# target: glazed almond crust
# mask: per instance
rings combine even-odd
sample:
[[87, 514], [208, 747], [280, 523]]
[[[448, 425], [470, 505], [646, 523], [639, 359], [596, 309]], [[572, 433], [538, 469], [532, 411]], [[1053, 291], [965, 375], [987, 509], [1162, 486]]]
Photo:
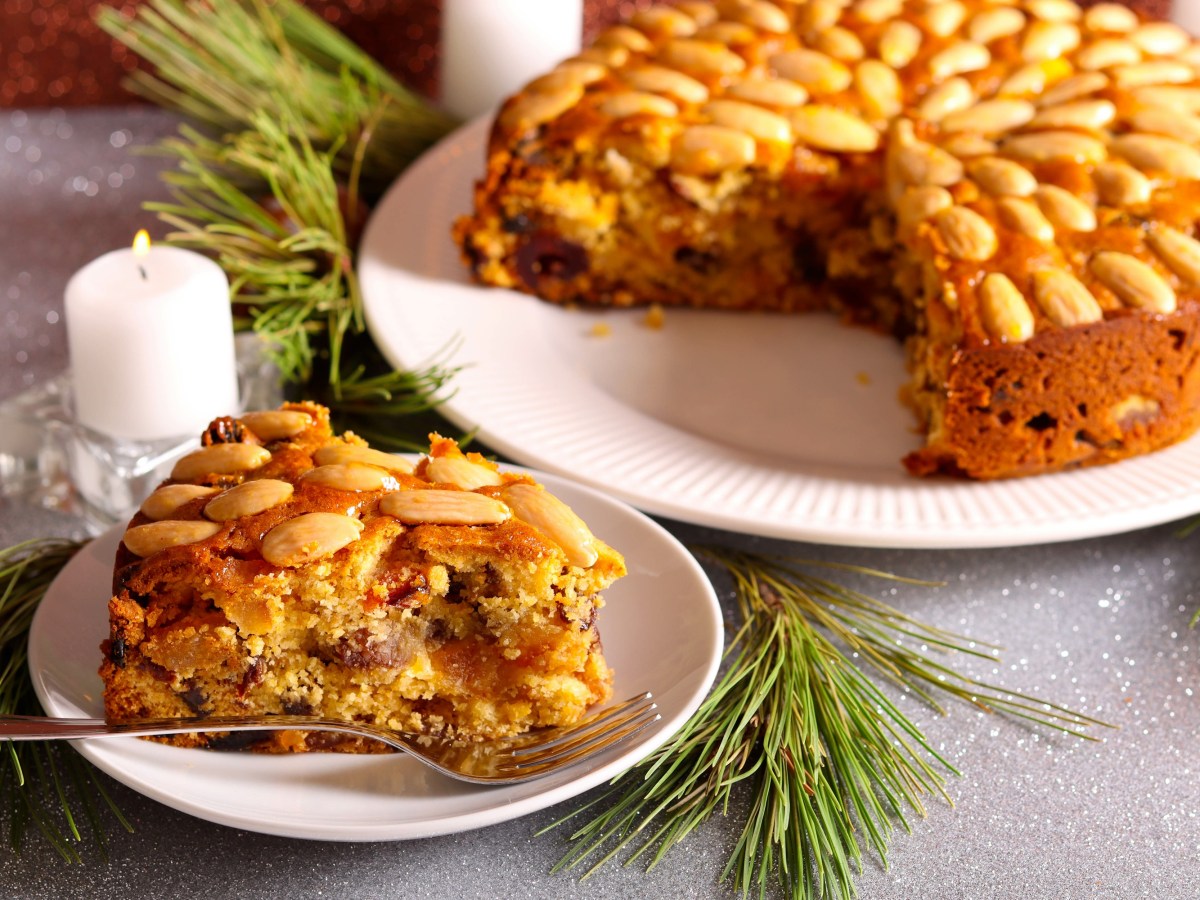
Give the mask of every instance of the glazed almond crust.
[[[102, 668], [106, 716], [111, 722], [140, 717], [298, 713], [353, 719], [413, 731], [483, 739], [576, 721], [588, 707], [610, 697], [612, 675], [604, 659], [596, 620], [604, 589], [625, 572], [622, 557], [575, 520], [567, 530], [525, 522], [504, 500], [517, 487], [524, 503], [562, 506], [526, 475], [499, 472], [494, 464], [435, 435], [430, 452], [415, 467], [373, 450], [353, 434], [331, 435], [327, 409], [311, 404], [288, 404], [282, 411], [301, 415], [299, 429], [280, 435], [279, 420], [268, 413], [219, 420], [206, 434], [206, 446], [176, 466], [188, 478], [168, 481], [135, 516], [117, 553]], [[316, 750], [380, 752], [378, 743], [317, 732], [277, 732], [264, 737], [247, 733], [185, 735], [162, 740], [179, 745], [285, 752]], [[237, 471], [196, 473], [215, 464], [211, 451], [232, 446], [261, 449]], [[436, 510], [424, 516], [406, 511], [418, 497], [434, 497]], [[216, 488], [179, 497], [178, 483]], [[277, 437], [263, 441], [247, 423]]]
[[1069, 0], [878, 0], [786, 2], [727, 0], [645, 9], [510, 99], [496, 117], [473, 213], [457, 221], [454, 235], [476, 280], [529, 292], [553, 302], [623, 306], [646, 303], [785, 312], [826, 309], [892, 332], [905, 341], [911, 380], [907, 396], [926, 435], [926, 446], [904, 461], [912, 474], [1004, 478], [1110, 462], [1167, 446], [1200, 428], [1200, 244], [1194, 237], [1200, 193], [1200, 44], [1172, 24], [1147, 22], [1111, 2], [1083, 9]]

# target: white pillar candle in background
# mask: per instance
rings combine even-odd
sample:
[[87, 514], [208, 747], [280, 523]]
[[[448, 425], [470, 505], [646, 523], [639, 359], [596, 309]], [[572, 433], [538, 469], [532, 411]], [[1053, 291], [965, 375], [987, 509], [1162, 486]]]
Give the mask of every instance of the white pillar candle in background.
[[582, 27], [582, 0], [445, 0], [442, 17], [441, 68], [441, 103], [450, 113], [467, 120], [491, 110], [503, 99], [562, 60], [579, 52]]
[[202, 431], [213, 418], [237, 412], [238, 389], [228, 280], [219, 266], [210, 259], [179, 247], [148, 246], [108, 252], [79, 270], [68, 283], [65, 296], [65, 315], [77, 422], [109, 436], [138, 441], [193, 435]]
[[1194, 36], [1200, 36], [1200, 0], [1173, 0], [1171, 7], [1171, 20], [1178, 24]]

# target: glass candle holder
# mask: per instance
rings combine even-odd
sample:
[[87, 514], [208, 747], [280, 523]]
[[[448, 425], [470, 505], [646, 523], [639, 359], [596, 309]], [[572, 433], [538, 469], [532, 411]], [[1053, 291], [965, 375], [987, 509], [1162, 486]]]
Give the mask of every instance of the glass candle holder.
[[[198, 433], [153, 440], [132, 440], [106, 435], [79, 422], [74, 413], [72, 374], [67, 372], [0, 403], [0, 504], [36, 506], [57, 509], [79, 517], [89, 533], [98, 534], [113, 524], [128, 519], [150, 492], [169, 474], [175, 460], [199, 444]], [[257, 334], [239, 334], [236, 344], [239, 398], [234, 414], [247, 409], [269, 409], [283, 401], [279, 375]]]

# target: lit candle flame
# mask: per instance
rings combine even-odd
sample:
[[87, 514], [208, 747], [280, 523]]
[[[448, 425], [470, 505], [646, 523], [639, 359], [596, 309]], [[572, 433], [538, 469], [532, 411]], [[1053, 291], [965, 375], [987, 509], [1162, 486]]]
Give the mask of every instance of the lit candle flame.
[[141, 261], [149, 252], [151, 243], [151, 239], [146, 229], [141, 229], [136, 234], [132, 246], [132, 250], [135, 260], [138, 260], [137, 268], [140, 275], [143, 280], [148, 280], [148, 276], [145, 268]]

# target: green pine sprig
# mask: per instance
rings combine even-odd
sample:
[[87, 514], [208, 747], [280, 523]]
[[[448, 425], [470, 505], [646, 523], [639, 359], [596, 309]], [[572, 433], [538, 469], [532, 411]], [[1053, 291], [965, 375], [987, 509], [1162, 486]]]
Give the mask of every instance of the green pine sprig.
[[154, 66], [154, 72], [139, 70], [127, 82], [133, 91], [163, 107], [182, 113], [198, 125], [218, 135], [258, 130], [259, 117], [298, 123], [304, 139], [318, 150], [332, 151], [336, 170], [346, 179], [354, 169], [371, 197], [377, 196], [407, 164], [458, 124], [456, 120], [407, 90], [358, 47], [295, 0], [150, 0], [129, 17], [112, 8], [100, 8], [96, 20], [101, 28]]
[[[9, 824], [8, 843], [16, 852], [31, 828], [40, 833], [68, 863], [83, 861], [79, 846], [87, 837], [103, 859], [107, 844], [103, 811], [107, 810], [127, 832], [134, 830], [107, 793], [95, 770], [70, 748], [48, 742], [4, 742], [0, 749], [0, 792]], [[28, 635], [34, 614], [51, 582], [84, 544], [71, 540], [45, 539], [18, 544], [0, 551], [0, 661], [0, 715], [44, 715], [28, 674]]]
[[608, 861], [624, 856], [626, 864], [644, 859], [650, 869], [714, 813], [728, 814], [738, 797], [750, 796], [741, 832], [723, 874], [740, 893], [765, 895], [775, 880], [790, 898], [852, 897], [865, 850], [874, 851], [886, 867], [888, 842], [896, 826], [909, 830], [908, 814], [925, 814], [924, 798], [933, 794], [949, 801], [944, 775], [957, 773], [876, 683], [889, 683], [924, 700], [941, 713], [940, 696], [948, 696], [989, 712], [1001, 712], [1090, 740], [1084, 729], [1104, 723], [1065, 708], [960, 675], [932, 655], [936, 650], [992, 659], [996, 649], [917, 622], [884, 603], [838, 584], [819, 572], [832, 570], [919, 584], [874, 570], [700, 547], [697, 552], [727, 568], [734, 582], [743, 622], [725, 651], [726, 670], [698, 710], [674, 737], [642, 763], [616, 779], [604, 796], [549, 827], [557, 827], [590, 809], [591, 816], [569, 836], [573, 844], [555, 870], [586, 866], [585, 879]]

